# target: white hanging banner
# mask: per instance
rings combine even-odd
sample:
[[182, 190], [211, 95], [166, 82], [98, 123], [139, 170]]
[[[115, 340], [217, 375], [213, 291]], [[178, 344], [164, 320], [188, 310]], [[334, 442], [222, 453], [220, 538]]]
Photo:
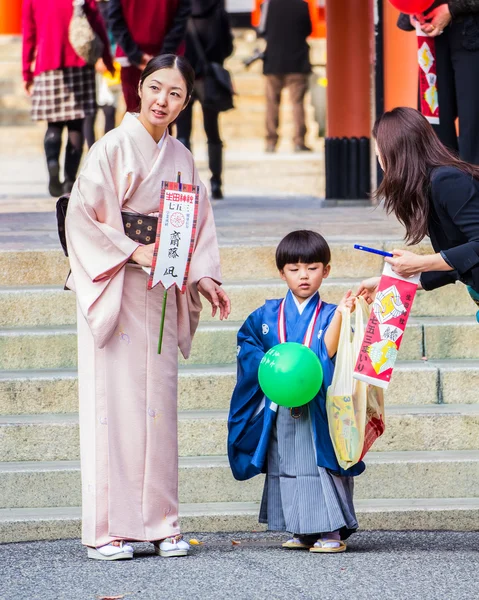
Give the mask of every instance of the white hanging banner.
[[196, 235], [199, 192], [199, 186], [168, 181], [163, 181], [162, 185], [158, 223], [154, 253], [148, 286], [149, 291], [160, 282], [166, 290], [175, 284], [183, 294], [186, 290], [186, 283]]

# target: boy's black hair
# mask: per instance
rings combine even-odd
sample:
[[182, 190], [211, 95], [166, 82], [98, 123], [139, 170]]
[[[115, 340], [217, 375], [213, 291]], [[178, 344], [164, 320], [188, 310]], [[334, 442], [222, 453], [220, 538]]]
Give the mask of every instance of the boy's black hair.
[[298, 230], [290, 233], [283, 238], [276, 249], [276, 263], [278, 270], [282, 271], [286, 264], [306, 263], [307, 264], [319, 262], [325, 266], [328, 265], [331, 259], [331, 254], [329, 246], [323, 236], [316, 232], [309, 230]]

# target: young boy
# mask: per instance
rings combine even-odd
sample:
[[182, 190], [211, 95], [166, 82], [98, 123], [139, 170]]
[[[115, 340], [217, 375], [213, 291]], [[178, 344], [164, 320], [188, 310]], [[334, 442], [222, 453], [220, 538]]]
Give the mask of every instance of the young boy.
[[[276, 262], [281, 278], [287, 283], [289, 290], [284, 300], [270, 300], [250, 315], [238, 333], [237, 383], [233, 393], [228, 421], [228, 455], [234, 477], [242, 481], [262, 472], [267, 472], [258, 521], [268, 524], [268, 530], [291, 532], [292, 536], [282, 547], [293, 549], [308, 549], [312, 552], [343, 552], [346, 548], [344, 541], [358, 526], [353, 504], [353, 476], [364, 471], [364, 463], [359, 463], [346, 472], [339, 467], [330, 438], [325, 404], [327, 387], [331, 384], [341, 324], [341, 308], [353, 308], [354, 298], [349, 290], [337, 306], [322, 301], [318, 292], [322, 282], [330, 273], [330, 249], [324, 237], [312, 231], [304, 230], [290, 233], [280, 243], [276, 252]], [[265, 397], [258, 384], [258, 367], [263, 356], [271, 347], [286, 341], [307, 344], [320, 358], [324, 374], [323, 384], [317, 396], [309, 404], [294, 409], [278, 406]]]

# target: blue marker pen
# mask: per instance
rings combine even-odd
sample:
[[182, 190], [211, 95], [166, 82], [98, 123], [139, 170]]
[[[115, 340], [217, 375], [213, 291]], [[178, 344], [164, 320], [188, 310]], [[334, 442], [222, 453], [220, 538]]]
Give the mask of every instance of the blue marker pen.
[[360, 245], [354, 244], [354, 249], [360, 250], [368, 252], [386, 257], [395, 257], [392, 253]]

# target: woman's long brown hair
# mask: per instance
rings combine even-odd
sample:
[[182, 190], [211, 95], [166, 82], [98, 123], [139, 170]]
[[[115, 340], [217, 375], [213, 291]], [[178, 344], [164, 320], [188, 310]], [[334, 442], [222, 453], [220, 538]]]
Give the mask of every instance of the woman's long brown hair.
[[433, 168], [444, 166], [455, 167], [479, 180], [479, 167], [470, 164], [459, 159], [441, 143], [429, 122], [415, 108], [399, 107], [381, 115], [375, 123], [372, 134], [376, 141], [384, 172], [384, 178], [373, 197], [384, 200], [385, 208], [388, 214], [393, 213], [406, 229], [405, 239], [410, 244], [418, 244], [428, 233], [428, 220], [430, 208], [430, 196], [431, 172]]

